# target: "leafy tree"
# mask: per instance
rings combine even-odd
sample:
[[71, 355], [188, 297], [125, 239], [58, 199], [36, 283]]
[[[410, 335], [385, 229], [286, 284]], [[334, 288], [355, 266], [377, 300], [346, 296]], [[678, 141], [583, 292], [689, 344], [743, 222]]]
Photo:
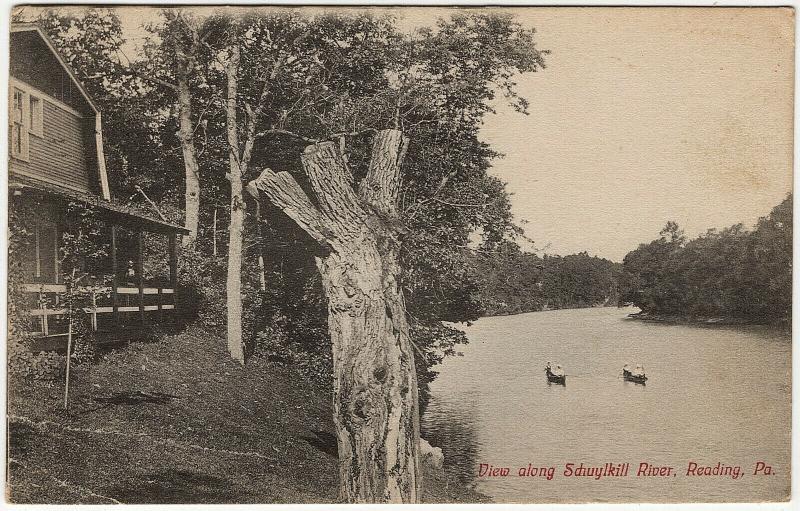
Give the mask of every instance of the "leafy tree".
[[[159, 43], [154, 43], [152, 39], [148, 40], [145, 50], [149, 58], [144, 63], [136, 62], [135, 67], [137, 76], [145, 79], [154, 87], [160, 87], [169, 90], [175, 98], [174, 102], [175, 116], [178, 124], [177, 137], [180, 143], [184, 172], [184, 224], [189, 233], [182, 238], [183, 247], [193, 246], [197, 239], [200, 215], [201, 173], [198, 161], [198, 154], [195, 136], [197, 129], [203, 121], [202, 113], [195, 119], [192, 86], [198, 77], [198, 56], [204, 40], [197, 22], [192, 16], [183, 10], [166, 9], [162, 12], [166, 22], [158, 28], [149, 27], [150, 32], [157, 32]], [[200, 78], [198, 86], [204, 85]]]
[[[464, 247], [489, 202], [466, 195], [486, 186], [464, 186], [486, 179], [488, 152], [477, 142], [476, 133], [482, 115], [489, 109], [484, 103], [492, 97], [491, 81], [505, 86], [514, 72], [534, 70], [541, 64], [529, 34], [507, 17], [456, 16], [451, 22], [440, 22], [437, 31], [425, 31], [415, 41], [401, 40], [391, 49], [396, 54], [384, 74], [388, 83], [363, 97], [353, 97], [350, 91], [335, 91], [334, 101], [317, 102], [319, 126], [327, 139], [332, 131], [353, 125], [351, 136], [374, 132], [371, 151], [356, 144], [346, 145], [347, 136], [335, 135], [339, 143], [314, 141], [302, 153], [301, 160], [312, 198], [290, 173], [266, 170], [252, 183], [320, 245], [317, 261], [328, 302], [328, 322], [334, 348], [334, 398], [340, 451], [349, 455], [340, 458], [343, 496], [352, 501], [417, 501], [420, 481], [417, 454], [418, 420], [415, 357], [403, 299], [401, 246], [412, 225], [436, 244]], [[413, 167], [401, 174], [401, 165], [412, 148], [445, 156], [431, 161], [430, 154], [420, 154], [418, 162], [429, 172], [416, 176]], [[439, 196], [451, 181], [462, 185], [458, 202]], [[424, 308], [455, 308], [439, 298]], [[449, 258], [440, 258], [439, 273], [453, 270], [447, 264]], [[463, 275], [451, 288], [464, 296]], [[434, 183], [433, 187], [417, 188], [417, 179]], [[461, 159], [447, 159], [444, 147]], [[528, 43], [525, 53], [517, 51], [519, 43]], [[498, 52], [489, 51], [486, 43], [491, 40]], [[470, 312], [462, 309], [452, 316], [462, 317]], [[442, 337], [426, 330], [433, 342]], [[336, 82], [324, 75], [322, 85]], [[345, 157], [344, 147], [354, 147]], [[308, 135], [296, 137], [312, 142]], [[437, 143], [429, 145], [431, 135]]]
[[487, 313], [493, 315], [512, 314], [550, 309], [575, 308], [614, 304], [618, 301], [617, 283], [621, 265], [601, 258], [589, 256], [586, 252], [566, 256], [548, 255], [541, 257], [534, 253], [522, 252], [515, 243], [505, 243], [502, 250], [491, 252], [477, 252], [475, 256], [480, 269], [479, 293]]
[[[424, 386], [436, 374], [431, 368], [466, 339], [441, 321], [474, 320], [481, 312], [476, 268], [469, 256], [470, 237], [480, 231], [487, 251], [517, 235], [503, 183], [486, 173], [496, 153], [478, 139], [480, 123], [498, 92], [524, 113], [527, 103], [514, 92], [513, 76], [542, 69], [545, 52], [535, 48], [533, 35], [507, 15], [459, 14], [411, 35], [399, 33], [392, 18], [359, 13], [304, 17], [288, 9], [235, 18], [222, 15], [195, 23], [198, 44], [176, 15], [152, 27], [153, 38], [145, 47], [147, 61], [121, 65], [118, 23], [99, 33], [96, 40], [109, 42], [108, 52], [99, 46], [86, 53], [96, 59], [73, 60], [87, 81], [96, 78], [98, 95], [107, 74], [128, 90], [125, 94], [111, 94], [101, 108], [119, 112], [120, 123], [109, 120], [105, 136], [115, 155], [113, 185], [133, 197], [137, 181], [153, 200], [172, 202], [181, 194], [185, 173], [181, 113], [172, 90], [152, 78], [175, 83], [176, 66], [168, 60], [170, 48], [192, 48], [195, 65], [188, 78], [201, 191], [197, 246], [201, 258], [212, 256], [214, 243], [208, 232], [213, 218], [242, 232], [240, 249], [234, 233], [222, 249], [241, 254], [244, 338], [264, 340], [262, 333], [292, 333], [285, 343], [320, 355], [332, 339], [335, 355], [341, 355], [344, 337], [338, 332], [330, 339], [322, 331], [346, 330], [353, 321], [337, 306], [353, 301], [350, 290], [387, 304], [368, 311], [378, 329], [382, 348], [348, 359], [365, 383], [336, 378], [340, 449], [343, 471], [343, 494], [350, 500], [415, 500], [418, 496], [416, 377]], [[266, 168], [273, 168], [298, 196], [312, 194], [316, 202], [299, 209], [333, 215], [333, 197], [358, 197], [357, 217], [348, 225], [364, 227], [361, 246], [351, 237], [335, 256], [329, 232], [297, 228], [298, 212], [261, 201], [256, 215], [250, 198], [236, 189], [236, 181], [249, 182]], [[368, 290], [339, 285], [337, 267], [348, 275], [375, 276], [378, 267], [385, 286]], [[367, 259], [369, 249], [379, 256], [361, 273], [353, 273], [349, 262]], [[367, 425], [360, 416], [370, 405], [386, 412]], [[397, 442], [382, 442], [377, 431], [391, 431]], [[239, 48], [238, 70], [230, 65], [234, 46]], [[344, 375], [343, 365], [332, 356], [334, 374]], [[285, 67], [273, 77], [270, 66], [282, 61]], [[399, 411], [402, 427], [387, 419]], [[324, 262], [322, 273], [315, 270], [314, 258]], [[250, 163], [242, 169], [243, 157], [250, 149]], [[74, 47], [78, 54], [84, 51], [77, 36]], [[335, 194], [323, 191], [324, 186], [336, 186]], [[254, 273], [259, 255], [264, 268]], [[266, 283], [261, 292], [252, 278]], [[403, 356], [395, 356], [398, 338]], [[217, 276], [202, 280], [219, 285]], [[391, 470], [395, 458], [402, 469]], [[386, 392], [362, 393], [384, 387]], [[347, 237], [340, 231], [337, 244]]]
[[[71, 361], [73, 357], [73, 337], [77, 336], [79, 341], [93, 351], [93, 342], [91, 338], [91, 326], [87, 325], [88, 319], [86, 312], [95, 305], [96, 293], [102, 295], [107, 282], [94, 274], [93, 269], [98, 267], [100, 262], [108, 256], [107, 243], [103, 240], [102, 231], [103, 225], [98, 217], [96, 210], [81, 203], [70, 202], [67, 206], [66, 215], [66, 228], [62, 234], [59, 246], [59, 261], [57, 267], [62, 271], [61, 280], [64, 284], [66, 290], [59, 294], [59, 306], [65, 310], [63, 319], [67, 324], [67, 348], [64, 399], [64, 409], [68, 407]], [[81, 355], [80, 350], [74, 355]]]
[[647, 313], [687, 317], [716, 317], [737, 319], [750, 322], [773, 323], [790, 321], [791, 315], [792, 229], [792, 196], [790, 195], [767, 216], [760, 219], [753, 231], [748, 231], [741, 223], [719, 231], [711, 230], [695, 239], [687, 241], [676, 224], [670, 222], [660, 234], [660, 238], [638, 248], [626, 255], [620, 284], [622, 289], [621, 302], [633, 303]]
[[644, 311], [648, 312], [675, 308], [666, 304], [665, 301], [675, 297], [662, 294], [663, 287], [669, 282], [670, 276], [675, 274], [670, 273], [670, 261], [674, 253], [681, 249], [685, 240], [677, 223], [669, 221], [661, 231], [659, 238], [647, 244], [642, 244], [635, 250], [627, 254], [623, 261], [624, 272], [621, 281], [621, 302], [633, 303]]

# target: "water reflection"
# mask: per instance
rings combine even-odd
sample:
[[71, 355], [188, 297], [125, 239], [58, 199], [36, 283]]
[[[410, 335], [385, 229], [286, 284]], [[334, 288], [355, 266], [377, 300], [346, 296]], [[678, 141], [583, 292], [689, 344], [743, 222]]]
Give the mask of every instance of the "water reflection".
[[434, 446], [441, 446], [446, 463], [445, 469], [456, 476], [459, 481], [465, 484], [473, 484], [474, 474], [473, 467], [477, 466], [478, 448], [476, 439], [474, 417], [476, 410], [475, 404], [478, 400], [468, 398], [463, 401], [452, 401], [443, 396], [429, 403], [422, 426], [422, 436]]

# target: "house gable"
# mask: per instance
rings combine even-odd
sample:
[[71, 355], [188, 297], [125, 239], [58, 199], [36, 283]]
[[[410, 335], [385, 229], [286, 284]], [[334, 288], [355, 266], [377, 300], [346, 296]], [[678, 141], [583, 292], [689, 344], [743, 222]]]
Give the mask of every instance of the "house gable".
[[[10, 63], [11, 79], [9, 95], [9, 119], [10, 175], [21, 175], [72, 190], [95, 194], [107, 200], [111, 199], [109, 190], [102, 144], [101, 116], [97, 108], [70, 68], [58, 53], [49, 39], [39, 27], [29, 24], [12, 24], [10, 43]], [[37, 114], [42, 127], [36, 130]]]

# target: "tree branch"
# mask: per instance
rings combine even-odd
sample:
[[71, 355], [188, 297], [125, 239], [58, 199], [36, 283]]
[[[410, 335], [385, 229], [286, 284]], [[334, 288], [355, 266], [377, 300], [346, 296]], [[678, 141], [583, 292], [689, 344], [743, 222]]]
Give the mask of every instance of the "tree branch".
[[[245, 105], [248, 116], [245, 128], [245, 134], [244, 146], [240, 160], [241, 174], [245, 173], [249, 165], [256, 137], [256, 126], [260, 120], [266, 105], [266, 101], [270, 93], [272, 84], [277, 78], [282, 68], [289, 58], [289, 54], [281, 54], [275, 61], [269, 75], [265, 80], [260, 94], [254, 109], [248, 104]], [[295, 46], [311, 33], [307, 31], [297, 38], [293, 41]], [[237, 67], [238, 65], [238, 56], [237, 58]]]
[[343, 137], [354, 137], [363, 135], [367, 133], [376, 133], [379, 131], [374, 128], [366, 128], [357, 131], [347, 132], [337, 132], [330, 135], [331, 139]]
[[277, 128], [270, 128], [257, 133], [256, 132], [255, 138], [265, 137], [271, 135], [284, 135], [290, 137], [292, 137], [309, 144], [320, 144], [320, 143], [343, 137], [354, 137], [363, 135], [367, 133], [375, 133], [379, 130], [372, 128], [366, 128], [358, 131], [348, 132], [342, 132], [332, 133], [329, 137], [321, 139], [313, 138], [298, 134], [289, 130]]
[[298, 134], [284, 129], [268, 129], [254, 135], [257, 138], [264, 137], [270, 135], [275, 135], [280, 134], [295, 138], [304, 142], [311, 144], [315, 144], [320, 142], [320, 140], [307, 137]]
[[151, 75], [133, 67], [128, 67], [127, 69], [134, 74], [145, 80], [158, 84], [175, 92], [178, 92], [178, 85], [167, 81]]
[[156, 204], [153, 200], [149, 198], [149, 197], [139, 185], [135, 185], [135, 188], [153, 208], [160, 217], [162, 221], [167, 222], [168, 221]]
[[441, 204], [450, 206], [455, 207], [476, 208], [485, 207], [491, 204], [491, 202], [473, 204], [465, 203], [456, 203], [450, 202], [440, 199], [436, 197], [432, 197], [429, 199]]
[[443, 177], [431, 196], [426, 199], [420, 200], [411, 205], [406, 212], [410, 212], [409, 220], [414, 218], [419, 209], [419, 207], [435, 199], [436, 197], [446, 185], [452, 177], [456, 174], [458, 169], [454, 169]]
[[323, 246], [328, 247], [334, 240], [334, 234], [326, 227], [326, 223], [319, 211], [311, 202], [302, 189], [292, 176], [286, 172], [275, 173], [269, 168], [263, 170], [259, 176], [247, 185], [247, 189], [250, 194], [257, 197], [260, 192], [264, 193], [273, 204], [280, 209], [302, 229]]
[[397, 202], [401, 185], [401, 167], [410, 140], [400, 130], [392, 129], [380, 130], [374, 139], [369, 168], [367, 174], [361, 182], [359, 188], [359, 196], [382, 214], [390, 216], [397, 216]]
[[301, 156], [301, 162], [314, 192], [321, 211], [329, 220], [332, 228], [337, 231], [337, 235], [344, 238], [352, 235], [361, 228], [365, 213], [355, 192], [350, 184], [352, 178], [341, 153], [335, 143], [329, 141], [318, 144], [309, 145]]

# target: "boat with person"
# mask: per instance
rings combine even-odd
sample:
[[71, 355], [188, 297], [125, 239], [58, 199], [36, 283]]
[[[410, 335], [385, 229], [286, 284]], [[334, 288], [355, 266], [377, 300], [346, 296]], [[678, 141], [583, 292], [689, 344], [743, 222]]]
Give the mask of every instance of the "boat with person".
[[566, 377], [564, 370], [561, 365], [556, 364], [554, 367], [551, 362], [547, 362], [545, 369], [545, 372], [547, 377], [548, 383], [554, 383], [562, 385], [565, 385], [565, 381]]
[[624, 364], [622, 374], [624, 380], [639, 384], [644, 385], [648, 378], [642, 365], [637, 365], [631, 370], [629, 364]]

